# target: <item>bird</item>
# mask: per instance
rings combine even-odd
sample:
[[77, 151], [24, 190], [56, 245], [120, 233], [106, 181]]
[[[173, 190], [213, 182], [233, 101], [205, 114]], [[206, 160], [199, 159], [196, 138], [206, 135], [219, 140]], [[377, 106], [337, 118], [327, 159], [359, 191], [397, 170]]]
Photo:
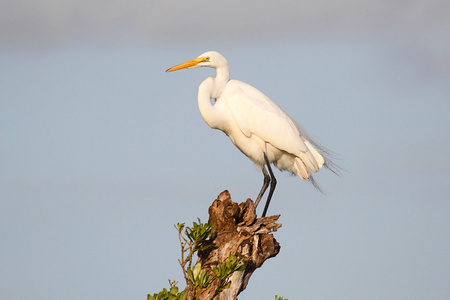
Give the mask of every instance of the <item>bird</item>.
[[277, 183], [271, 167], [271, 163], [282, 171], [287, 171], [305, 180], [310, 180], [317, 189], [322, 190], [312, 177], [311, 173], [315, 173], [325, 166], [335, 172], [333, 163], [329, 157], [329, 151], [310, 138], [304, 129], [276, 104], [256, 88], [239, 80], [230, 80], [230, 70], [228, 62], [223, 55], [215, 51], [208, 51], [194, 59], [177, 65], [166, 70], [167, 72], [200, 67], [210, 67], [216, 69], [216, 78], [208, 77], [200, 85], [198, 91], [198, 104], [201, 115], [209, 127], [223, 131], [237, 148], [253, 162], [257, 167], [261, 169], [264, 176], [263, 185], [255, 201], [255, 208], [257, 207], [270, 184], [270, 188], [262, 216], [265, 217]]

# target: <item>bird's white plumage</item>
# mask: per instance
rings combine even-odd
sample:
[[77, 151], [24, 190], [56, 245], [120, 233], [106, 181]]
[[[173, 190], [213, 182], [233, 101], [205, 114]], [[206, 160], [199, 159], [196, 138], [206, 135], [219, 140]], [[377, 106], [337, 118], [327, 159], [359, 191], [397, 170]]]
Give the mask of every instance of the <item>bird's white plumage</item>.
[[[223, 101], [228, 107], [234, 119], [230, 122], [234, 122], [249, 140], [254, 135], [265, 143], [281, 151], [297, 156], [305, 155], [309, 157], [306, 161], [311, 161], [310, 168], [316, 172], [319, 167], [314, 157], [308, 155], [310, 150], [301, 137], [298, 129], [288, 115], [282, 111], [279, 107], [263, 94], [251, 86], [242, 82], [234, 80], [230, 80], [226, 88], [218, 98], [218, 102]], [[266, 151], [266, 144], [259, 150]], [[264, 165], [264, 159], [259, 163]], [[245, 144], [241, 146], [245, 149]]]
[[[308, 141], [304, 133], [282, 109], [256, 88], [237, 80], [229, 80], [229, 68], [228, 63], [222, 55], [214, 51], [209, 51], [192, 60], [169, 69], [166, 71], [171, 71], [188, 68], [205, 66], [215, 68], [217, 74], [216, 78], [209, 77], [203, 81], [199, 87], [198, 98], [199, 109], [206, 123], [212, 128], [221, 130], [228, 136], [238, 149], [248, 157], [261, 168], [266, 177], [268, 175], [264, 167], [267, 163], [273, 163], [281, 170], [287, 170], [303, 179], [309, 179], [312, 172], [316, 172], [323, 166], [327, 164], [327, 160], [324, 156], [324, 151], [312, 141]], [[259, 197], [260, 198], [265, 189], [264, 185]], [[215, 104], [211, 104], [211, 99], [216, 99]]]

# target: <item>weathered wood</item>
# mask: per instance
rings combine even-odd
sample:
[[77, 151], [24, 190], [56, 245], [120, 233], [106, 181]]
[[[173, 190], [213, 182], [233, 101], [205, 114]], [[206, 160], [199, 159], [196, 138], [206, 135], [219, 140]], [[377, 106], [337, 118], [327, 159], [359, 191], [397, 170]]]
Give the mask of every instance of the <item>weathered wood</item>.
[[[231, 284], [229, 288], [224, 290], [219, 294], [215, 296], [218, 287], [214, 284], [200, 293], [196, 292], [198, 300], [228, 300], [237, 299], [238, 294], [245, 289], [252, 274], [258, 268], [268, 259], [277, 255], [280, 250], [280, 245], [270, 233], [280, 228], [282, 224], [276, 223], [280, 215], [257, 218], [255, 208], [253, 202], [249, 199], [245, 202], [238, 204], [232, 201], [228, 191], [223, 191], [212, 204], [209, 209], [209, 219], [208, 223], [212, 225], [212, 236], [211, 241], [212, 247], [205, 251], [199, 253], [199, 259], [204, 269], [209, 270], [218, 265], [226, 261], [230, 253], [242, 259], [245, 265], [244, 271], [236, 271], [231, 278]], [[188, 289], [188, 299], [192, 299], [192, 290]]]

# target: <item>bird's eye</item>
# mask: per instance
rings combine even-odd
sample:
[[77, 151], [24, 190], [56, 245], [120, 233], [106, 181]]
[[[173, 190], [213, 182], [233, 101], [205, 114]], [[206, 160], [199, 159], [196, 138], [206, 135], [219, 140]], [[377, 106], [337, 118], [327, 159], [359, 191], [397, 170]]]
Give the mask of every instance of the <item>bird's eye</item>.
[[210, 61], [210, 57], [205, 57], [203, 60], [203, 62], [209, 62]]

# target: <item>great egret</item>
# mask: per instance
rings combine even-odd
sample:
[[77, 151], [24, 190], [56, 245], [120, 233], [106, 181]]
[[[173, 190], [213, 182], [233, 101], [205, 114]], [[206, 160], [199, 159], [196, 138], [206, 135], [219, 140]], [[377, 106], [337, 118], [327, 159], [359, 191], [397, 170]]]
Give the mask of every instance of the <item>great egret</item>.
[[[283, 110], [257, 89], [241, 81], [229, 79], [229, 65], [224, 56], [214, 50], [201, 54], [198, 58], [182, 63], [165, 71], [169, 72], [187, 68], [204, 67], [211, 67], [216, 69], [216, 78], [209, 77], [200, 84], [198, 94], [198, 104], [200, 112], [204, 120], [211, 128], [223, 131], [231, 140], [235, 146], [261, 169], [264, 175], [263, 185], [255, 202], [256, 207], [270, 184], [270, 190], [262, 216], [265, 216], [277, 182], [270, 166], [272, 162], [279, 170], [285, 170], [297, 175], [304, 180], [309, 179], [317, 187], [311, 175], [311, 171], [316, 172], [325, 165], [329, 167], [332, 163], [326, 156], [326, 150], [310, 139], [303, 129], [294, 122]], [[215, 99], [215, 104], [211, 105], [211, 99]]]

